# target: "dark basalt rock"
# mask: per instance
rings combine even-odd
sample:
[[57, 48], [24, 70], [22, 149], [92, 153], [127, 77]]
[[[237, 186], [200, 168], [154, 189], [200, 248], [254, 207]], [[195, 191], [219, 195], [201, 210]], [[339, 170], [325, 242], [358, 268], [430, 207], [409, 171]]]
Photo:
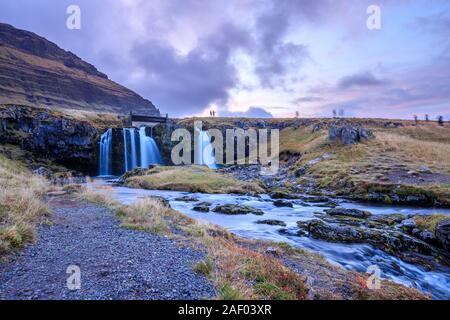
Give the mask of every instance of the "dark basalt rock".
[[35, 156], [62, 164], [71, 169], [90, 174], [97, 174], [98, 160], [98, 145], [99, 131], [88, 122], [65, 118], [61, 115], [45, 109], [36, 109], [28, 107], [18, 106], [9, 106], [0, 111], [0, 119], [3, 124], [0, 129], [0, 142], [17, 145], [26, 150], [32, 152]]
[[435, 235], [441, 247], [447, 251], [450, 251], [450, 219], [446, 219], [439, 222], [436, 227]]
[[331, 216], [346, 216], [356, 218], [364, 219], [370, 217], [372, 214], [369, 212], [356, 209], [336, 208], [331, 209], [325, 210], [326, 213]]
[[225, 204], [227, 205], [220, 205], [215, 207], [212, 211], [216, 213], [231, 215], [244, 215], [248, 214], [263, 215], [264, 213], [262, 210], [245, 205], [229, 204]]
[[202, 202], [197, 204], [193, 207], [194, 212], [195, 211], [200, 212], [209, 212], [210, 210], [211, 203], [207, 202]]
[[287, 200], [283, 200], [279, 199], [281, 200], [277, 200], [273, 202], [274, 206], [279, 207], [288, 207], [293, 208], [293, 206], [292, 202], [286, 201]]
[[286, 225], [286, 223], [282, 221], [278, 220], [272, 220], [268, 219], [270, 220], [260, 220], [255, 223], [260, 224], [265, 224], [275, 226], [281, 226], [285, 227]]
[[179, 197], [175, 199], [175, 201], [188, 202], [198, 202], [199, 200], [193, 197], [189, 196], [181, 196], [183, 197]]

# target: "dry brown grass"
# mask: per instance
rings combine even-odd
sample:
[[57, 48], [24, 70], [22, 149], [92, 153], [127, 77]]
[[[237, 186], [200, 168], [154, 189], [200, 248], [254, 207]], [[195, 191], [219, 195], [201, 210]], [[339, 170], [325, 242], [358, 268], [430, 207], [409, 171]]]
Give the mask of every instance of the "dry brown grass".
[[421, 230], [428, 230], [434, 233], [436, 228], [437, 224], [443, 220], [449, 219], [449, 216], [445, 215], [435, 214], [431, 215], [423, 216], [418, 216], [414, 217], [417, 227]]
[[10, 252], [15, 249], [20, 248], [35, 239], [35, 228], [41, 217], [48, 212], [48, 209], [42, 198], [49, 188], [48, 183], [42, 178], [34, 176], [20, 164], [7, 159], [2, 155], [0, 155], [0, 257]]

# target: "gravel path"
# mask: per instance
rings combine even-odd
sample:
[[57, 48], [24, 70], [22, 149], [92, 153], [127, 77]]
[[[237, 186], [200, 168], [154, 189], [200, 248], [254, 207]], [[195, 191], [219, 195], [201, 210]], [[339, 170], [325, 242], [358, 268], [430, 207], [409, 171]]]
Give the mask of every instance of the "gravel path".
[[[214, 290], [211, 284], [202, 276], [191, 271], [193, 264], [203, 259], [203, 254], [192, 249], [179, 247], [171, 239], [142, 232], [124, 229], [119, 226], [120, 222], [110, 210], [87, 203], [64, 197], [54, 198], [50, 205], [53, 209], [52, 220], [54, 224], [40, 227], [38, 242], [15, 255], [7, 264], [0, 264], [0, 299], [148, 299], [201, 299], [214, 297]], [[67, 280], [70, 275], [65, 272], [70, 265], [80, 266], [81, 274], [81, 289], [70, 291], [67, 287]]]

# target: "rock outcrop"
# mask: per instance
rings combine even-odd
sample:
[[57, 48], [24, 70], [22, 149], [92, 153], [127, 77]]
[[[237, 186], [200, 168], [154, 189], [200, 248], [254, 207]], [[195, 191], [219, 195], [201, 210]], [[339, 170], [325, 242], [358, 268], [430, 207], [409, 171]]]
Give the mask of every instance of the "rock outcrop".
[[96, 128], [87, 122], [67, 118], [57, 113], [53, 113], [44, 109], [39, 109], [17, 106], [10, 106], [5, 108], [0, 109], [0, 143], [4, 144], [6, 143], [19, 146], [24, 149], [31, 152], [38, 157], [56, 162], [66, 166], [71, 169], [86, 173], [97, 174], [98, 160], [98, 142], [99, 133]]
[[17, 29], [9, 25], [0, 23], [0, 104], [16, 104], [43, 107], [77, 109], [90, 111], [109, 112], [127, 114], [131, 111], [141, 114], [159, 115], [159, 112], [152, 103], [130, 90], [108, 79], [106, 75], [100, 72], [92, 65], [85, 62], [75, 55], [60, 48], [55, 44], [31, 32]]
[[354, 144], [361, 141], [373, 138], [374, 136], [371, 130], [360, 127], [342, 126], [343, 127], [335, 126], [331, 126], [329, 129], [329, 138], [331, 141], [340, 140], [342, 143], [347, 145]]

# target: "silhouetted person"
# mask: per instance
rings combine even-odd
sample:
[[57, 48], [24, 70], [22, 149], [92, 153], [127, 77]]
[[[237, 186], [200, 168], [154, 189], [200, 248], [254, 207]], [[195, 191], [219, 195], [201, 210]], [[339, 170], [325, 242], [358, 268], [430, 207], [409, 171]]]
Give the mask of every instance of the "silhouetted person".
[[425, 116], [425, 121], [428, 122], [429, 122], [429, 116], [427, 113]]
[[438, 116], [438, 123], [440, 126], [444, 126], [444, 120], [443, 116]]
[[414, 115], [414, 119], [416, 126], [418, 123], [418, 116], [416, 115]]

